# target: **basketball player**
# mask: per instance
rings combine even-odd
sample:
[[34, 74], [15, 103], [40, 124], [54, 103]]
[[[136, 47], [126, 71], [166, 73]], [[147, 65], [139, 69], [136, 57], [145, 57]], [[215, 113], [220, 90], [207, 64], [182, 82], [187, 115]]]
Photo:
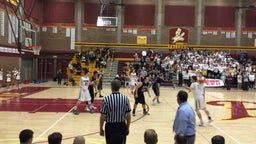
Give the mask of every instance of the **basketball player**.
[[[97, 107], [93, 106], [94, 98], [95, 98], [95, 94], [98, 92], [97, 87], [98, 72], [96, 71], [94, 71], [93, 74], [92, 78], [91, 76], [89, 87], [88, 87], [91, 98], [92, 107], [93, 109], [97, 109]], [[95, 92], [94, 90], [95, 88]]]
[[156, 99], [158, 104], [159, 103], [160, 103], [159, 99], [160, 93], [160, 84], [164, 82], [163, 78], [163, 74], [162, 73], [160, 74], [156, 77], [156, 79], [153, 84], [152, 88], [155, 95], [155, 96], [152, 101], [153, 106]]
[[203, 93], [205, 96], [205, 84], [204, 86], [206, 79], [203, 75], [203, 73], [199, 71], [198, 73], [197, 71], [197, 80], [199, 84], [203, 87]]
[[73, 114], [77, 115], [80, 113], [77, 110], [78, 107], [81, 102], [87, 102], [88, 104], [85, 109], [85, 111], [90, 111], [92, 114], [93, 110], [91, 102], [91, 98], [88, 87], [91, 82], [90, 83], [89, 73], [88, 69], [84, 69], [83, 71], [83, 75], [80, 79], [80, 85], [79, 83], [80, 90], [79, 97], [75, 107], [74, 108], [72, 112], [73, 112]]
[[195, 110], [200, 120], [200, 122], [199, 126], [203, 126], [204, 124], [202, 117], [202, 116], [199, 110], [200, 110], [200, 109], [205, 111], [205, 112], [208, 117], [209, 122], [212, 122], [213, 121], [208, 110], [207, 109], [205, 105], [205, 104], [204, 87], [200, 84], [197, 82], [197, 76], [192, 76], [192, 82], [190, 87], [184, 86], [185, 88], [189, 90], [189, 92], [193, 91], [193, 95], [195, 100]]
[[[104, 72], [103, 70], [99, 70], [98, 73], [98, 77], [97, 88], [99, 95], [99, 97], [103, 97], [101, 94], [102, 88], [103, 88], [102, 84], [103, 80], [102, 82], [103, 78]], [[96, 98], [96, 95], [95, 96]]]
[[132, 68], [130, 75], [130, 86], [132, 96], [134, 92], [134, 91], [137, 81], [138, 78], [136, 73], [134, 68], [133, 70]]
[[149, 92], [149, 88], [148, 86], [150, 78], [147, 74], [147, 76], [145, 76], [143, 81], [142, 82], [138, 82], [136, 87], [135, 90], [134, 94], [135, 102], [132, 113], [134, 117], [135, 115], [135, 114], [138, 103], [141, 103], [142, 104], [143, 112], [144, 115], [149, 115], [149, 114], [146, 110], [146, 105], [145, 101], [144, 92], [148, 92], [148, 96], [151, 97], [150, 93]]

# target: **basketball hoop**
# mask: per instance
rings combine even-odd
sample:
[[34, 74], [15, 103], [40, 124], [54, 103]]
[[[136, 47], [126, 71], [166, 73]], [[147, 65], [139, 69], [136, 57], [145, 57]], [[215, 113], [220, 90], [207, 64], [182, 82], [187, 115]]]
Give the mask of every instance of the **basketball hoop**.
[[40, 49], [41, 51], [42, 46], [29, 46], [28, 48], [33, 50], [34, 54], [35, 55], [39, 55], [40, 53]]

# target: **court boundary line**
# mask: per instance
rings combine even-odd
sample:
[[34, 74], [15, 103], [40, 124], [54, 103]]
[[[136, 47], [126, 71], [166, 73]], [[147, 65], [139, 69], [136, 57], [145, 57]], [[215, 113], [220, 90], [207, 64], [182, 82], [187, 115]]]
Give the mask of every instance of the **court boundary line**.
[[215, 128], [220, 131], [231, 139], [238, 144], [241, 144], [239, 141], [225, 131], [220, 128], [214, 124], [212, 123], [209, 124], [211, 125]]
[[42, 133], [34, 140], [33, 139], [33, 143], [35, 143], [44, 135], [57, 124], [69, 114], [74, 108], [73, 106], [70, 110], [63, 115], [57, 120], [49, 127]]

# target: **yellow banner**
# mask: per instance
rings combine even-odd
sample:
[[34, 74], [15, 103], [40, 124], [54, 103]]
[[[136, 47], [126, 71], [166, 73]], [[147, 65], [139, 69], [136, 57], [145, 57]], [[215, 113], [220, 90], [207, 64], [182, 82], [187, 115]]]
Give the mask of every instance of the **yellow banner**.
[[137, 36], [137, 44], [147, 44], [147, 36]]

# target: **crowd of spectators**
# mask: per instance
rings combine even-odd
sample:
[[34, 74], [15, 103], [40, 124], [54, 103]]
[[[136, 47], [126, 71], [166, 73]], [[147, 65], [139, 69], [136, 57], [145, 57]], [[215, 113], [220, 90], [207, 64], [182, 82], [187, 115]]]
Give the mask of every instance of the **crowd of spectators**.
[[88, 65], [90, 63], [95, 63], [95, 68], [105, 68], [108, 60], [113, 54], [114, 53], [113, 50], [112, 50], [108, 48], [95, 48], [97, 49], [93, 49], [86, 51], [83, 50], [83, 49], [79, 52], [76, 53], [75, 56], [77, 60], [77, 63], [75, 64], [74, 65], [75, 68], [77, 68], [81, 67], [81, 63], [85, 63], [85, 65]]
[[[68, 66], [69, 72], [67, 72], [68, 77], [68, 81], [72, 82], [72, 85], [75, 85], [76, 83], [74, 79], [74, 76], [81, 76], [81, 73], [82, 69], [87, 68], [89, 69], [90, 73], [91, 73], [97, 69], [99, 69], [106, 68], [107, 64], [108, 61], [113, 57], [114, 53], [115, 52], [111, 49], [107, 48], [93, 48], [89, 50], [87, 50], [81, 49], [81, 51], [76, 53], [75, 54], [73, 58], [69, 63]], [[66, 84], [67, 86], [67, 83], [63, 83]]]
[[221, 79], [224, 83], [226, 88], [231, 87], [245, 90], [249, 90], [249, 88], [254, 88], [255, 84], [255, 78], [256, 70], [253, 66], [251, 61], [247, 58], [247, 54], [244, 52], [242, 52], [238, 55], [226, 50], [204, 50], [183, 49], [179, 50], [173, 50], [166, 54], [154, 53], [152, 50], [148, 50], [144, 56], [137, 53], [134, 54], [134, 62], [130, 66], [131, 69], [135, 69], [138, 75], [139, 75], [143, 67], [147, 70], [149, 74], [162, 73], [164, 74], [164, 80], [171, 82], [177, 86], [181, 86], [184, 84], [190, 86], [190, 78], [198, 72], [202, 73], [204, 77], [211, 79]]

